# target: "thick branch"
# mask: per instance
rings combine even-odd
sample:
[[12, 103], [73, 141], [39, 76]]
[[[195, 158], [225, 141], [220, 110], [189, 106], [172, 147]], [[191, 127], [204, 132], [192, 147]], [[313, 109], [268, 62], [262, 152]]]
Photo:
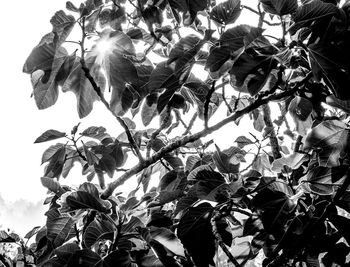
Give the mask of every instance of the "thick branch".
[[97, 94], [99, 97], [101, 101], [110, 112], [117, 120], [123, 128], [127, 136], [129, 142], [140, 162], [144, 161], [140, 151], [140, 150], [133, 137], [127, 125], [124, 120], [113, 111], [104, 96], [100, 88], [93, 77], [92, 76], [89, 69], [86, 64], [85, 59], [85, 47], [84, 47], [86, 35], [85, 30], [85, 17], [83, 17], [81, 22], [82, 34], [82, 39], [80, 43], [81, 47], [81, 57], [80, 62], [85, 75], [91, 84], [94, 90]]
[[[164, 147], [156, 153], [155, 153], [148, 159], [147, 159], [130, 169], [117, 179], [109, 184], [107, 188], [102, 195], [102, 198], [106, 199], [110, 196], [117, 187], [121, 185], [131, 177], [150, 165], [155, 163], [163, 157], [168, 153], [172, 151], [189, 143], [193, 142], [214, 132], [229, 123], [235, 121], [239, 118], [246, 114], [267, 103], [272, 100], [279, 100], [291, 95], [295, 93], [299, 87], [299, 85], [304, 82], [304, 79], [294, 87], [289, 90], [283, 91], [282, 93], [269, 95], [267, 96], [264, 94], [260, 94], [253, 103], [241, 110], [237, 111], [230, 116], [226, 118], [214, 125], [210, 127], [206, 128], [199, 132], [192, 135], [182, 137], [181, 139], [176, 140]], [[306, 78], [310, 78], [309, 74]]]

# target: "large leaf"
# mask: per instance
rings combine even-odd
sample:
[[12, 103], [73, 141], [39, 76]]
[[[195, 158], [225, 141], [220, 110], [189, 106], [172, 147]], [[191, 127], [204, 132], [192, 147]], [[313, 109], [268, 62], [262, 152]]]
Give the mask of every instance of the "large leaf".
[[75, 251], [75, 252], [71, 257], [68, 262], [66, 266], [69, 267], [94, 267], [101, 259], [101, 258], [98, 254], [94, 252], [90, 249], [83, 249], [81, 250]]
[[47, 215], [47, 223], [46, 221], [47, 232], [46, 237], [47, 235], [48, 240], [50, 240], [54, 248], [56, 248], [60, 246], [65, 242], [68, 237], [71, 230], [74, 224], [74, 221], [72, 217], [67, 214], [61, 214], [58, 212], [54, 210], [50, 210], [46, 215]]
[[[77, 58], [74, 63], [73, 69], [63, 85], [62, 90], [64, 92], [72, 91], [75, 95], [77, 100], [77, 108], [79, 117], [82, 118], [88, 115], [92, 110], [94, 101], [99, 100], [99, 98], [90, 81], [86, 77], [84, 70], [82, 68], [79, 57]], [[90, 73], [95, 80], [99, 86], [103, 93], [105, 81], [104, 77], [100, 71], [96, 66], [93, 66], [92, 58], [88, 59], [85, 59], [90, 70]]]
[[216, 22], [220, 24], [226, 25], [229, 24], [233, 23], [237, 20], [241, 13], [241, 1], [239, 0], [228, 0], [226, 1], [221, 3], [215, 6], [214, 7], [210, 13], [210, 18]]
[[174, 233], [169, 230], [169, 229], [161, 227], [162, 228], [154, 227], [152, 226], [150, 229], [150, 233], [152, 238], [160, 243], [175, 254], [179, 256], [185, 257], [185, 252], [183, 246], [179, 240]]
[[187, 64], [192, 63], [193, 65], [194, 61], [193, 60], [195, 56], [198, 52], [201, 47], [204, 43], [204, 41], [201, 41], [200, 38], [195, 35], [190, 34], [190, 35], [180, 39], [174, 46], [170, 52], [168, 62], [166, 63], [170, 64], [175, 61], [175, 73], [179, 78], [188, 66], [187, 65]]
[[223, 151], [221, 151], [216, 145], [216, 150], [213, 155], [213, 159], [219, 171], [223, 173], [238, 173], [241, 160], [242, 161], [244, 161], [244, 157], [246, 153], [245, 151], [237, 147], [232, 147]]
[[51, 129], [46, 131], [36, 139], [34, 143], [39, 143], [54, 140], [59, 138], [67, 136], [66, 135], [66, 133], [57, 131], [58, 130], [53, 130]]
[[54, 60], [54, 57], [56, 53], [56, 48], [54, 42], [54, 34], [52, 33], [48, 33], [50, 34], [45, 35], [37, 46], [32, 50], [23, 67], [23, 72], [30, 74], [38, 70], [46, 71], [51, 70], [52, 65]]
[[263, 30], [246, 25], [240, 25], [226, 30], [220, 37], [218, 45], [213, 47], [207, 60], [205, 68], [211, 72], [215, 72], [219, 70], [224, 63], [232, 57], [236, 57], [243, 53], [245, 48], [250, 45], [250, 43], [260, 36], [261, 36]]
[[291, 200], [289, 198], [285, 193], [268, 188], [263, 188], [265, 189], [260, 190], [257, 195], [253, 198], [252, 205], [257, 209], [263, 211], [261, 218], [265, 229], [268, 233], [273, 234], [276, 238], [280, 238], [284, 234], [284, 230], [285, 224], [289, 218], [295, 207], [295, 203]]
[[87, 248], [92, 246], [98, 241], [102, 239], [111, 239], [108, 237], [112, 237], [113, 240], [113, 234], [115, 230], [114, 225], [110, 222], [107, 220], [102, 220], [95, 218], [95, 220], [89, 224], [84, 233], [83, 237], [83, 241]]
[[50, 21], [53, 27], [53, 32], [55, 36], [56, 45], [59, 46], [63, 43], [71, 32], [74, 26], [76, 21], [74, 17], [72, 15], [68, 15], [62, 10], [58, 11], [57, 11], [51, 19]]
[[309, 158], [310, 157], [306, 154], [298, 153], [299, 152], [295, 152], [285, 157], [279, 158], [274, 160], [272, 164], [272, 171], [279, 173], [280, 172], [285, 168], [282, 167], [286, 166], [294, 170], [295, 169], [299, 168], [303, 162], [307, 161]]
[[66, 148], [67, 147], [63, 146], [58, 149], [57, 150], [50, 159], [49, 164], [46, 166], [44, 176], [50, 177], [52, 178], [56, 177], [57, 179], [61, 175], [66, 158]]
[[277, 60], [271, 55], [259, 55], [244, 53], [237, 59], [232, 68], [230, 72], [231, 76], [231, 83], [233, 87], [237, 90], [241, 92], [249, 93], [251, 95], [256, 95], [266, 84], [271, 88], [270, 81], [272, 80], [273, 76], [270, 74], [273, 69], [277, 67]]
[[207, 267], [210, 265], [214, 265], [213, 258], [215, 254], [215, 239], [212, 232], [210, 221], [210, 216], [212, 209], [211, 205], [207, 203], [203, 203], [195, 207], [190, 208], [184, 215], [179, 222], [177, 230], [177, 234], [182, 243], [192, 258], [196, 266]]
[[96, 267], [112, 267], [116, 266], [125, 267], [132, 267], [131, 256], [130, 258], [129, 252], [128, 252], [124, 250], [116, 250], [109, 254], [105, 257], [100, 260], [95, 266]]
[[59, 182], [53, 179], [54, 178], [46, 177], [41, 177], [41, 181], [42, 185], [54, 193], [59, 196], [63, 194], [65, 192], [62, 188]]
[[334, 167], [340, 165], [339, 159], [344, 157], [348, 150], [348, 140], [349, 130], [346, 125], [342, 122], [338, 120], [328, 120], [321, 123], [311, 130], [311, 131], [306, 137], [304, 145], [304, 149], [309, 149], [320, 150], [318, 153], [318, 157], [320, 166], [329, 167]]
[[346, 173], [349, 166], [342, 166], [330, 168], [324, 167], [319, 166], [311, 170], [307, 174], [307, 181], [310, 188], [314, 193], [322, 195], [328, 195], [333, 194], [335, 189], [341, 185], [346, 177]]
[[281, 16], [294, 13], [296, 10], [298, 6], [298, 1], [296, 0], [259, 0], [263, 7], [265, 11], [272, 14]]
[[336, 96], [341, 100], [345, 100], [350, 98], [350, 94], [348, 89], [346, 85], [350, 82], [350, 78], [348, 64], [348, 58], [344, 55], [342, 50], [335, 46], [320, 43], [316, 43], [311, 45], [308, 47], [310, 60], [313, 73], [315, 78], [320, 81], [323, 79], [331, 89]]
[[349, 114], [350, 114], [350, 100], [341, 100], [334, 96], [335, 95], [329, 95], [331, 96], [327, 96], [326, 101], [327, 104], [333, 107], [338, 108]]
[[72, 193], [68, 194], [65, 199], [65, 203], [66, 207], [62, 207], [64, 211], [71, 211], [79, 209], [93, 209], [102, 212], [107, 212], [109, 211], [111, 207], [111, 203], [108, 201], [102, 200], [98, 195], [98, 191], [96, 196], [95, 191], [91, 192], [84, 191], [81, 189], [77, 191]]
[[292, 19], [294, 23], [289, 29], [289, 31], [293, 34], [299, 29], [303, 27], [307, 26], [310, 24], [314, 21], [322, 19], [337, 14], [338, 10], [338, 8], [334, 5], [330, 3], [325, 3], [324, 1], [318, 0], [314, 0], [312, 1], [307, 1], [307, 3], [297, 8], [296, 12], [293, 14]]
[[59, 48], [56, 52], [53, 60], [52, 65], [49, 69], [37, 71], [32, 74], [32, 80], [34, 91], [33, 93], [36, 104], [39, 109], [44, 109], [49, 107], [55, 104], [58, 98], [58, 85], [65, 77], [62, 72], [62, 68], [68, 57], [66, 50], [63, 48]]

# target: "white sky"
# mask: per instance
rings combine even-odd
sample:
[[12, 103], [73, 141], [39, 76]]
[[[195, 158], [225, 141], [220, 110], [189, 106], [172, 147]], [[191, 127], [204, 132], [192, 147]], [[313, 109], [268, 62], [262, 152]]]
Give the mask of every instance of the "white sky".
[[[72, 93], [61, 93], [57, 103], [51, 108], [41, 111], [37, 109], [34, 100], [29, 97], [32, 91], [29, 75], [22, 73], [23, 63], [33, 48], [40, 40], [43, 35], [51, 31], [50, 19], [55, 11], [65, 8], [65, 0], [57, 0], [53, 1], [37, 0], [28, 1], [20, 0], [15, 2], [3, 1], [1, 5], [3, 11], [0, 17], [0, 25], [2, 25], [2, 41], [0, 42], [1, 60], [0, 68], [1, 78], [0, 118], [1, 124], [0, 138], [1, 142], [0, 159], [1, 164], [0, 187], [0, 227], [10, 227], [23, 234], [34, 226], [42, 223], [45, 207], [40, 206], [47, 193], [39, 181], [43, 173], [43, 168], [40, 164], [43, 151], [54, 142], [33, 145], [34, 140], [43, 132], [48, 129], [55, 129], [68, 132], [80, 121], [77, 115], [75, 97]], [[120, 132], [119, 126], [111, 116], [100, 103], [96, 103], [93, 112], [86, 118], [82, 120], [82, 128], [90, 126], [105, 126], [111, 133]], [[231, 124], [217, 134], [216, 143], [222, 148], [232, 145], [235, 137], [243, 133]], [[249, 12], [245, 11], [241, 15], [241, 23], [256, 25], [256, 17]], [[77, 184], [81, 179], [78, 170], [73, 177], [69, 177], [67, 182]], [[255, 0], [245, 0], [244, 4], [255, 4]]]

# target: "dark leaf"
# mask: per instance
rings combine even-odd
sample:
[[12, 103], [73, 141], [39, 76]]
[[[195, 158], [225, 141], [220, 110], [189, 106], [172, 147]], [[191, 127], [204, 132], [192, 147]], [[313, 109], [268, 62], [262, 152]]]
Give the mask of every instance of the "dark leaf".
[[349, 131], [344, 123], [338, 120], [327, 120], [314, 127], [311, 131], [306, 137], [304, 145], [304, 149], [309, 149], [320, 150], [318, 154], [319, 162], [320, 166], [329, 167], [334, 167], [340, 165], [339, 159], [345, 156], [345, 153], [347, 153]]
[[173, 232], [166, 228], [162, 227], [160, 228], [152, 226], [150, 229], [150, 233], [152, 238], [160, 243], [176, 255], [180, 256], [185, 257], [185, 252], [183, 246], [180, 241]]
[[74, 224], [74, 221], [72, 217], [66, 214], [61, 214], [58, 212], [54, 212], [48, 211], [50, 212], [46, 214], [47, 216], [47, 223], [46, 221], [47, 232], [46, 237], [47, 235], [48, 240], [50, 240], [54, 248], [56, 248], [62, 245], [66, 240], [69, 236], [69, 234]]
[[212, 232], [210, 221], [210, 215], [213, 208], [209, 203], [203, 203], [196, 207], [189, 208], [189, 209], [184, 215], [181, 219], [178, 225], [177, 232], [178, 236], [185, 248], [191, 256], [194, 262], [197, 266], [209, 267], [210, 264], [214, 266], [213, 258], [215, 254], [215, 239]]
[[293, 13], [292, 19], [294, 23], [289, 29], [289, 31], [293, 34], [299, 29], [303, 27], [307, 26], [313, 22], [313, 21], [325, 18], [337, 14], [338, 10], [338, 9], [335, 5], [328, 3], [326, 3], [320, 0], [315, 0], [313, 1], [309, 1], [305, 4], [297, 8], [297, 9], [294, 15]]
[[241, 1], [239, 0], [228, 0], [226, 1], [221, 3], [215, 6], [214, 7], [210, 13], [210, 18], [216, 22], [220, 24], [226, 25], [229, 24], [233, 23], [237, 20], [240, 15], [241, 11]]
[[115, 229], [112, 223], [107, 220], [100, 220], [96, 218], [95, 219], [95, 220], [89, 224], [84, 233], [83, 237], [83, 241], [85, 245], [89, 248], [93, 246], [96, 242], [102, 239], [110, 239], [112, 242]]
[[294, 13], [297, 9], [298, 5], [298, 1], [296, 0], [260, 0], [265, 11], [272, 14], [281, 16]]
[[66, 135], [66, 133], [57, 131], [58, 130], [47, 130], [40, 136], [36, 139], [34, 143], [39, 143], [53, 140], [67, 136]]
[[308, 171], [307, 176], [307, 181], [310, 188], [314, 193], [322, 195], [329, 195], [334, 193], [335, 189], [341, 185], [346, 177], [346, 172], [349, 166], [341, 166], [330, 168], [320, 166]]
[[85, 191], [81, 191], [79, 190], [68, 195], [65, 200], [67, 207], [67, 211], [71, 211], [79, 209], [93, 209], [102, 212], [109, 212], [109, 211], [111, 207], [111, 203], [108, 201], [103, 200], [99, 198], [97, 198], [91, 194]]
[[326, 101], [327, 104], [333, 107], [338, 108], [349, 114], [350, 114], [350, 101], [348, 100], [341, 100], [334, 96], [335, 95], [329, 95], [331, 96], [327, 96]]

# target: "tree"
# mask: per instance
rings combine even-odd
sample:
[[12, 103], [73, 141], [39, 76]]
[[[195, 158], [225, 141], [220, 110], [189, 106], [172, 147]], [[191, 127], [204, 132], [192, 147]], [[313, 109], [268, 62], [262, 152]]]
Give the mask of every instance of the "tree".
[[[239, 0], [228, 0], [218, 4], [214, 1], [87, 0], [78, 7], [68, 1], [66, 7], [68, 11], [59, 11], [51, 18], [52, 32], [45, 35], [26, 60], [23, 71], [31, 75], [34, 98], [39, 110], [55, 105], [60, 90], [76, 94], [78, 115], [82, 118], [92, 112], [94, 101], [101, 101], [125, 131], [121, 136], [113, 137], [100, 125], [81, 130], [77, 124], [70, 133], [50, 129], [36, 139], [36, 143], [59, 139], [64, 140], [47, 148], [41, 162], [46, 164], [42, 184], [51, 191], [45, 203], [49, 205], [46, 225], [31, 234], [36, 234], [36, 249], [26, 249], [34, 255], [35, 266], [223, 266], [227, 261], [234, 266], [243, 266], [263, 251], [264, 257], [263, 266], [332, 266], [350, 266], [346, 261], [349, 251], [350, 201], [349, 152], [350, 70], [350, 2], [322, 0], [299, 1], [295, 0], [260, 0], [256, 9]], [[245, 132], [235, 140], [235, 145], [222, 150], [211, 142], [203, 143], [201, 139], [228, 124], [239, 123], [243, 116], [250, 116], [257, 134]], [[80, 164], [87, 181], [76, 188], [60, 185], [60, 177], [67, 177], [75, 162]], [[259, 17], [258, 25], [237, 25], [236, 21], [244, 8]], [[139, 185], [125, 197], [114, 193], [116, 188], [129, 179], [137, 179]], [[159, 117], [159, 128], [140, 130], [130, 118], [139, 115], [146, 128], [155, 117]], [[227, 107], [227, 117], [213, 124], [210, 119], [220, 105]], [[265, 28], [282, 28], [281, 36], [265, 35]], [[192, 134], [193, 123], [203, 120], [203, 129]], [[273, 121], [270, 113], [278, 110], [270, 102], [278, 102], [279, 119]], [[193, 71], [194, 66], [203, 68], [204, 80], [197, 77]], [[148, 188], [151, 179], [156, 179], [160, 172], [158, 187]], [[125, 162], [137, 159], [136, 166], [124, 169]], [[79, 40], [71, 40], [73, 29], [81, 32]], [[291, 114], [296, 130], [291, 129], [287, 114]], [[68, 44], [77, 46], [73, 53], [68, 53]], [[104, 182], [106, 175], [114, 179], [109, 183]], [[139, 44], [146, 46], [146, 50], [140, 53]], [[163, 60], [156, 63], [156, 55]], [[178, 134], [182, 126], [184, 134]]]

